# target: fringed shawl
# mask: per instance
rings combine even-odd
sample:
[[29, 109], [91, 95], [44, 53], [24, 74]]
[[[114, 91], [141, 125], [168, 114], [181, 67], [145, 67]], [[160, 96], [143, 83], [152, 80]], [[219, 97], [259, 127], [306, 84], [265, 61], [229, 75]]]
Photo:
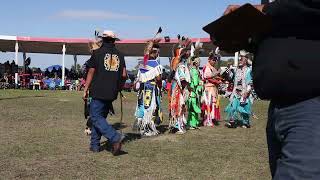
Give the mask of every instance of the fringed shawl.
[[145, 66], [142, 64], [139, 65], [138, 79], [140, 82], [144, 83], [148, 81], [152, 80], [158, 76], [162, 74], [163, 67], [160, 64], [158, 60], [148, 60], [146, 65]]

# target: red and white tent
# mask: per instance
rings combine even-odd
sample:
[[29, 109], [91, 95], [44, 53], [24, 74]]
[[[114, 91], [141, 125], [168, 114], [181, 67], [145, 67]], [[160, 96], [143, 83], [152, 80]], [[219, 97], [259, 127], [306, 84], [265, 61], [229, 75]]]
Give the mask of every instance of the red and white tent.
[[[18, 52], [31, 53], [59, 54], [63, 54], [62, 53], [63, 46], [65, 46], [65, 54], [76, 55], [90, 55], [88, 43], [93, 40], [84, 38], [42, 38], [36, 37], [14, 36], [6, 36], [0, 35], [0, 51], [7, 52], [16, 52], [16, 46], [18, 46]], [[124, 53], [125, 56], [143, 56], [143, 54], [147, 39], [125, 39], [117, 42], [116, 41], [116, 45], [119, 50]], [[160, 42], [161, 52], [160, 56], [165, 57], [170, 57], [173, 45], [179, 41], [176, 39], [172, 39], [166, 43], [164, 39]], [[203, 43], [203, 47], [206, 52], [202, 56], [207, 56], [209, 51], [215, 48], [211, 43], [209, 38], [192, 38], [193, 43], [199, 40]]]
[[[29, 53], [34, 53], [57, 54], [62, 54], [62, 75], [63, 73], [62, 80], [64, 80], [64, 60], [66, 54], [75, 56], [75, 60], [77, 55], [90, 55], [88, 43], [93, 39], [81, 38], [44, 38], [34, 37], [16, 36], [12, 36], [0, 35], [0, 51], [5, 52], [15, 52], [15, 62], [19, 65], [21, 65], [18, 56], [18, 52]], [[117, 41], [116, 44], [117, 48], [126, 56], [143, 56], [144, 49], [146, 45], [147, 39], [123, 39], [125, 40]], [[173, 45], [177, 43], [179, 39], [172, 39], [166, 42], [164, 38], [160, 43], [160, 57], [172, 57], [172, 49]], [[210, 51], [216, 48], [211, 42], [209, 38], [192, 38], [193, 43], [199, 40], [203, 43], [204, 54], [203, 52], [201, 56], [207, 56]], [[16, 75], [16, 84], [17, 82], [17, 73]]]

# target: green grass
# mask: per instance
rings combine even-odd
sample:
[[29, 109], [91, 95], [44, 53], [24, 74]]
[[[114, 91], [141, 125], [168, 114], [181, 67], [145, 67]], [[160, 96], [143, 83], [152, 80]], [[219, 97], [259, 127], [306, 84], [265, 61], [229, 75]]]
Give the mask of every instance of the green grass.
[[[81, 99], [81, 92], [58, 91], [40, 91], [0, 90], [0, 179], [127, 179], [270, 179], [265, 133], [266, 117], [268, 102], [258, 101], [254, 103], [254, 112], [260, 119], [253, 119], [253, 127], [249, 129], [228, 129], [222, 125], [212, 128], [203, 128], [199, 130], [189, 131], [183, 135], [177, 135], [165, 133], [157, 137], [136, 139], [126, 143], [123, 147], [129, 154], [121, 156], [113, 157], [107, 150], [97, 154], [92, 153], [88, 150], [89, 144], [89, 137], [84, 134], [85, 122], [83, 115], [83, 103]], [[124, 103], [124, 119], [125, 127], [122, 132], [129, 133], [136, 133], [131, 130], [134, 119], [134, 113], [136, 102], [136, 93], [126, 93]], [[115, 104], [116, 115], [109, 118], [111, 123], [119, 123], [119, 100]], [[167, 112], [165, 112], [165, 120], [164, 125], [168, 124]], [[225, 107], [227, 100], [223, 99], [222, 106]], [[165, 101], [163, 107], [167, 107]]]

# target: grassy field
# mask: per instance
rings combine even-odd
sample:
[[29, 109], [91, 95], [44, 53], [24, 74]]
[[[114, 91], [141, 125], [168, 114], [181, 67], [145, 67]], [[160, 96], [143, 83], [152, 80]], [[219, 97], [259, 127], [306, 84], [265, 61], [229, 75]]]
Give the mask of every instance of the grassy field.
[[[123, 132], [128, 134], [129, 140], [124, 144], [123, 149], [129, 153], [115, 158], [108, 152], [92, 153], [88, 150], [89, 137], [84, 134], [85, 122], [83, 115], [83, 105], [80, 92], [58, 91], [36, 91], [0, 90], [0, 179], [140, 179], [246, 179], [270, 179], [265, 133], [266, 117], [268, 102], [259, 101], [254, 104], [254, 112], [260, 119], [253, 119], [253, 127], [249, 129], [228, 129], [222, 125], [212, 128], [202, 128], [198, 130], [189, 131], [183, 135], [170, 134], [166, 131], [160, 136], [148, 138], [140, 138], [131, 129], [134, 119], [135, 101], [136, 97], [135, 93], [126, 93], [124, 103], [124, 121]], [[115, 102], [116, 115], [109, 118], [110, 122], [115, 124], [119, 123], [119, 101]], [[224, 108], [228, 100], [223, 100], [222, 104]], [[161, 126], [165, 129], [168, 119]]]

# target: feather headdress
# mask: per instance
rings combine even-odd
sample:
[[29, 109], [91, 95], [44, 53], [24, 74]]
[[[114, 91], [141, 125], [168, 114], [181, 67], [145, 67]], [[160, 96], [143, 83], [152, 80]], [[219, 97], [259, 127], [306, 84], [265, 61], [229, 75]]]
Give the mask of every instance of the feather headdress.
[[200, 38], [195, 44], [191, 44], [191, 54], [189, 59], [188, 60], [188, 64], [193, 64], [198, 63], [196, 64], [200, 65], [200, 58], [199, 58], [202, 51], [203, 51], [202, 49], [203, 43], [200, 42]]
[[209, 58], [213, 59], [217, 59], [215, 60], [220, 61], [221, 57], [220, 50], [218, 46], [216, 49], [211, 51], [209, 54]]
[[181, 37], [178, 33], [177, 37], [178, 39], [178, 43], [173, 46], [172, 51], [172, 57], [173, 55], [171, 62], [171, 70], [176, 70], [177, 65], [180, 63], [181, 59], [190, 48], [190, 46], [192, 43], [191, 39], [187, 38], [183, 36]]
[[100, 48], [102, 45], [102, 38], [101, 31], [97, 29], [96, 31], [95, 29], [94, 35], [95, 39], [92, 41], [90, 41], [88, 47], [89, 45], [89, 49], [91, 53], [95, 50]]
[[202, 49], [203, 43], [200, 42], [200, 38], [196, 43], [191, 45], [191, 57], [195, 56], [198, 57], [199, 57], [202, 51]]
[[149, 57], [151, 53], [155, 50], [159, 51], [159, 48], [154, 48], [156, 47], [160, 47], [158, 46], [161, 40], [160, 36], [162, 32], [162, 28], [160, 26], [157, 32], [154, 37], [150, 40], [147, 41], [147, 44], [145, 48], [144, 53], [143, 64], [146, 65], [148, 60], [149, 60]]

